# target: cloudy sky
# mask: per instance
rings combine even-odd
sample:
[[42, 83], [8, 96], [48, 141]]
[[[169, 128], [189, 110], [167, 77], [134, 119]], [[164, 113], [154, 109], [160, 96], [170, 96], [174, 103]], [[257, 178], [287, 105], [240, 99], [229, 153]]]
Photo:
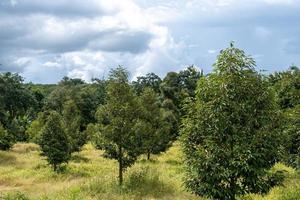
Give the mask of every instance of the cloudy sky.
[[208, 73], [220, 50], [227, 47], [230, 41], [235, 41], [236, 46], [243, 49], [255, 58], [258, 68], [270, 72], [286, 69], [293, 64], [300, 66], [300, 0], [0, 0], [0, 71], [18, 72], [28, 81], [39, 83], [55, 83], [64, 76], [81, 78], [87, 81], [94, 77], [102, 77], [107, 75], [110, 68], [120, 65], [127, 67], [133, 77], [151, 72], [163, 76], [169, 71], [178, 71], [189, 65], [194, 64]]

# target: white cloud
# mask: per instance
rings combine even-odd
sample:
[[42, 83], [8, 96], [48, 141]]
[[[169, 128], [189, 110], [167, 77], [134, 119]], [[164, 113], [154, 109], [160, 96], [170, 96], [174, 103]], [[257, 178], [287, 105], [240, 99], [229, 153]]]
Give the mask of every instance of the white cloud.
[[263, 1], [269, 4], [276, 5], [293, 5], [291, 4], [299, 3], [299, 0], [265, 0]]
[[[144, 71], [148, 71], [153, 68], [152, 64], [158, 64], [154, 68], [158, 69], [164, 65], [178, 64], [180, 59], [176, 53], [182, 47], [175, 42], [167, 27], [157, 24], [157, 17], [155, 17], [145, 9], [139, 6], [132, 0], [113, 0], [107, 1], [89, 0], [84, 4], [78, 0], [72, 1], [72, 5], [69, 0], [62, 0], [47, 2], [43, 2], [36, 0], [14, 0], [14, 7], [8, 5], [4, 3], [0, 4], [0, 11], [7, 9], [13, 11], [1, 17], [0, 18], [0, 28], [7, 28], [7, 18], [10, 24], [7, 30], [6, 38], [0, 36], [0, 44], [5, 52], [15, 52], [24, 56], [21, 52], [31, 52], [30, 56], [35, 58], [33, 61], [24, 63], [23, 73], [31, 80], [36, 80], [41, 81], [42, 77], [46, 76], [47, 71], [52, 71], [55, 67], [58, 72], [53, 74], [53, 80], [57, 81], [57, 76], [64, 73], [69, 76], [82, 78], [87, 81], [94, 77], [101, 76], [101, 73], [107, 72], [109, 67], [114, 67], [120, 64], [130, 68], [133, 76]], [[71, 5], [69, 13], [59, 12], [68, 5]], [[94, 15], [86, 14], [89, 11]], [[51, 79], [45, 78], [46, 82]], [[10, 15], [14, 13], [18, 15]]]
[[65, 75], [82, 78], [88, 81], [92, 78], [107, 75], [109, 68], [121, 65], [128, 67], [133, 77], [150, 72], [154, 72], [162, 76], [169, 71], [176, 71], [187, 65], [196, 64], [208, 70], [216, 58], [216, 54], [220, 49], [224, 48], [233, 40], [248, 52], [254, 55], [259, 54], [265, 56], [258, 58], [261, 64], [271, 66], [280, 63], [284, 65], [288, 59], [293, 59], [288, 63], [300, 61], [298, 57], [291, 57], [291, 53], [296, 55], [299, 51], [297, 36], [300, 32], [296, 25], [300, 19], [300, 0], [137, 0], [85, 0], [58, 0], [52, 1], [30, 0], [1, 0], [0, 5], [0, 64], [0, 71], [8, 70], [21, 72], [29, 80], [40, 82], [56, 82]]

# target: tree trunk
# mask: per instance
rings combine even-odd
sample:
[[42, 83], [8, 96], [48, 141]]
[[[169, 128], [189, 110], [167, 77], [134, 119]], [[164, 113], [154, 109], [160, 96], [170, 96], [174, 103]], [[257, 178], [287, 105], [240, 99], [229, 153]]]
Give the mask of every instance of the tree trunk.
[[122, 147], [119, 147], [119, 160], [118, 158], [119, 166], [119, 185], [122, 185], [123, 183], [123, 162], [122, 151]]
[[56, 172], [57, 170], [57, 165], [55, 163], [53, 166], [54, 171]]
[[147, 160], [150, 160], [150, 152], [148, 152], [147, 155]]

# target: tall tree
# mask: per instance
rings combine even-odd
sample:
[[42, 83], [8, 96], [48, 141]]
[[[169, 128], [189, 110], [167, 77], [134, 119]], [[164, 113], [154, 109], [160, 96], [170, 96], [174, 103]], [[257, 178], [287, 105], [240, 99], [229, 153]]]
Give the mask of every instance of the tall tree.
[[187, 167], [187, 173], [186, 186], [195, 194], [223, 200], [231, 200], [236, 199], [239, 194], [265, 192], [272, 186], [269, 181], [267, 172], [273, 165], [276, 159], [278, 142], [276, 106], [272, 92], [268, 89], [268, 85], [264, 78], [254, 70], [255, 62], [251, 57], [245, 55], [244, 51], [236, 48], [232, 45], [220, 53], [214, 66], [214, 71], [206, 77], [201, 78], [197, 88], [196, 101], [191, 101], [187, 109], [187, 115], [183, 121], [183, 125], [181, 131], [183, 135], [183, 146]]
[[141, 146], [141, 139], [134, 130], [134, 128], [137, 122], [140, 111], [139, 103], [128, 81], [128, 73], [123, 67], [119, 67], [110, 71], [107, 89], [107, 100], [106, 104], [100, 107], [97, 112], [98, 120], [101, 126], [99, 147], [104, 150], [106, 157], [117, 160], [119, 164], [119, 183], [122, 184], [123, 180], [123, 172], [136, 161], [137, 157], [142, 153]]
[[33, 108], [37, 107], [37, 102], [34, 96], [31, 91], [26, 88], [23, 83], [23, 79], [20, 75], [7, 72], [8, 73], [0, 73], [0, 122], [11, 136], [9, 138], [13, 139], [11, 142], [19, 141], [23, 141], [27, 139], [25, 133], [26, 127], [31, 119], [29, 116], [33, 109]]
[[168, 112], [164, 114], [166, 115], [165, 116], [171, 125], [172, 123], [171, 132], [174, 140], [178, 135], [178, 130], [180, 122], [181, 116], [181, 103], [183, 98], [183, 94], [181, 89], [180, 80], [178, 73], [174, 72], [169, 72], [163, 80], [161, 84], [160, 85], [161, 94], [162, 98], [162, 108], [163, 108]]
[[[30, 91], [25, 88], [23, 84], [23, 79], [20, 75], [7, 72], [8, 73], [0, 73], [0, 106], [2, 106], [5, 111], [8, 111], [8, 115], [10, 121], [11, 120], [21, 115], [24, 115], [29, 108], [33, 105], [37, 103], [36, 102]], [[7, 123], [3, 122], [1, 122], [5, 125]]]

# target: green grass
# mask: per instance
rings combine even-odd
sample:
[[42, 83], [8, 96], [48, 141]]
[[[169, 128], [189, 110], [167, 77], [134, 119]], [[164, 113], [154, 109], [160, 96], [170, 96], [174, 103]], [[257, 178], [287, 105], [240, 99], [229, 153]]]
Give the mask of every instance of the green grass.
[[[83, 200], [101, 199], [120, 200], [149, 199], [180, 200], [184, 199], [193, 200], [203, 200], [203, 198], [197, 197], [187, 192], [182, 185], [183, 172], [182, 159], [178, 144], [175, 144], [169, 151], [158, 156], [152, 156], [152, 161], [147, 161], [144, 156], [140, 158], [137, 163], [126, 171], [123, 187], [119, 187], [116, 176], [118, 171], [116, 162], [102, 157], [102, 152], [94, 149], [91, 145], [86, 145], [80, 153], [75, 153], [63, 173], [57, 173], [53, 172], [44, 159], [39, 156], [39, 147], [33, 144], [16, 144], [12, 150], [8, 152], [0, 151], [0, 200], [33, 200], [37, 199], [50, 200]], [[281, 164], [277, 164], [275, 168], [280, 169], [284, 169], [287, 177], [284, 186], [273, 188], [268, 195], [264, 196], [254, 195], [249, 195], [240, 199], [255, 200], [300, 200], [300, 176], [296, 171]]]
[[278, 186], [271, 189], [267, 195], [248, 195], [240, 199], [249, 200], [300, 200], [300, 174], [299, 170], [298, 172], [294, 169], [286, 166], [280, 163], [279, 163], [274, 166], [274, 170], [283, 170], [285, 174], [285, 180], [283, 184], [283, 186]]

